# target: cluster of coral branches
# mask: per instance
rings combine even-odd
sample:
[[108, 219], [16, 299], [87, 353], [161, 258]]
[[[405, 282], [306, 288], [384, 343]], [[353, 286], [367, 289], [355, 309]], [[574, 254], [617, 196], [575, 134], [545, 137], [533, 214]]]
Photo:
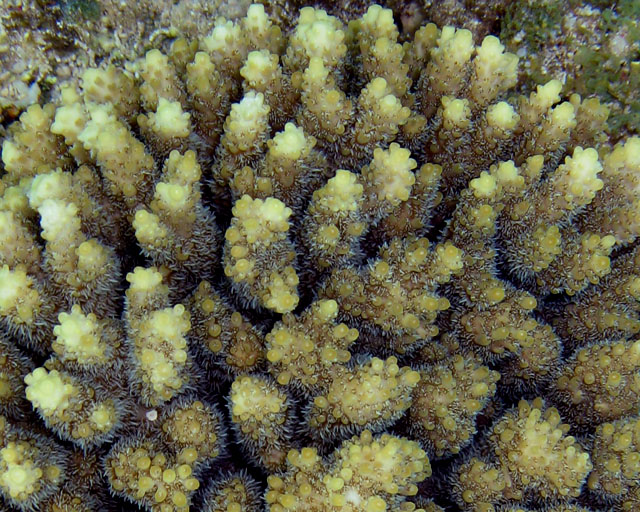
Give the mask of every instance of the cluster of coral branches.
[[609, 145], [604, 128], [609, 110], [596, 100], [565, 95], [555, 79], [526, 97], [515, 92], [518, 60], [492, 35], [476, 46], [469, 31], [427, 24], [411, 34], [400, 34], [391, 11], [375, 5], [349, 24], [308, 6], [285, 34], [256, 3], [240, 21], [218, 19], [209, 35], [198, 41], [175, 40], [165, 53], [155, 49], [126, 66], [88, 69], [79, 82], [63, 87], [58, 103], [31, 106], [10, 128], [2, 147], [3, 174], [0, 181], [0, 487], [1, 510], [85, 512], [111, 510], [187, 511], [422, 511], [459, 510], [473, 512], [638, 510], [640, 506], [640, 249], [640, 138]]

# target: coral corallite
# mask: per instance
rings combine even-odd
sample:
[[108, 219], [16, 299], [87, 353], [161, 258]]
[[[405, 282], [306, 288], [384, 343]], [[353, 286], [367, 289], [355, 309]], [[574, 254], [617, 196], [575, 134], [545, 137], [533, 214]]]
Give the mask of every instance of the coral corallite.
[[597, 100], [566, 93], [555, 79], [526, 96], [516, 91], [518, 60], [492, 35], [475, 45], [470, 31], [427, 24], [410, 33], [400, 32], [391, 10], [372, 4], [362, 16], [342, 19], [310, 6], [299, 10], [291, 27], [280, 28], [259, 3], [238, 20], [216, 19], [210, 33], [198, 41], [176, 40], [120, 67], [94, 68], [60, 87], [54, 103], [30, 106], [8, 129], [1, 148], [0, 203], [0, 511], [315, 511], [362, 512], [459, 510], [464, 512], [640, 510], [640, 251], [640, 138], [611, 144], [605, 131], [608, 109]]

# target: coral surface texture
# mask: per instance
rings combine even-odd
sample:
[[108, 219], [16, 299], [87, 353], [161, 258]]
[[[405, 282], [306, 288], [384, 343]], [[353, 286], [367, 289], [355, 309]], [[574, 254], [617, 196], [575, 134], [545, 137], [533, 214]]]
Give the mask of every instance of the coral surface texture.
[[318, 7], [295, 8], [288, 24], [254, 3], [241, 18], [217, 18], [206, 36], [173, 40], [119, 66], [105, 63], [60, 86], [50, 103], [30, 105], [5, 131], [0, 174], [0, 512], [188, 511], [217, 512], [595, 512], [640, 511], [640, 138], [610, 134], [609, 107], [599, 99], [570, 92], [554, 78], [524, 94], [519, 87], [519, 59], [494, 36], [426, 22], [414, 26], [377, 4], [338, 17]]

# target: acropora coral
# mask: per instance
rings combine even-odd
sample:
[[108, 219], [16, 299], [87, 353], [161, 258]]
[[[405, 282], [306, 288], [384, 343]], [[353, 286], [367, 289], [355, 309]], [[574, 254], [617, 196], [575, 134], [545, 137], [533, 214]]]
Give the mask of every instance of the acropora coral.
[[611, 110], [607, 123], [612, 136], [618, 140], [630, 134], [637, 135], [640, 121], [640, 4], [635, 0], [621, 0], [614, 2], [598, 0], [567, 0], [562, 2], [548, 1], [517, 0], [509, 3], [500, 22], [500, 38], [509, 50], [520, 56], [523, 62], [521, 74], [523, 85], [543, 83], [552, 78], [561, 78], [567, 91], [572, 91], [584, 95], [595, 95], [608, 104]]
[[429, 23], [401, 32], [392, 11], [374, 4], [348, 21], [315, 7], [303, 7], [287, 27], [256, 3], [240, 19], [217, 18], [209, 34], [199, 39], [176, 38], [168, 49], [156, 48], [120, 67], [104, 64], [61, 86], [57, 102], [31, 105], [8, 129], [3, 143], [0, 207], [0, 509], [13, 511], [80, 512], [127, 510], [169, 511], [532, 512], [634, 511], [640, 507], [640, 252], [640, 137], [612, 141], [606, 130], [609, 109], [596, 98], [562, 94], [562, 84], [553, 78], [526, 96], [517, 90], [518, 60], [493, 34], [476, 43], [471, 31]]

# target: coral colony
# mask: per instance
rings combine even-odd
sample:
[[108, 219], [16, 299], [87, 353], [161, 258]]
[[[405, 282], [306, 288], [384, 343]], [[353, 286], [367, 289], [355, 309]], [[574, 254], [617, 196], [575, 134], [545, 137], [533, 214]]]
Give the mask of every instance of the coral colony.
[[219, 18], [209, 35], [198, 41], [175, 40], [167, 53], [152, 49], [138, 61], [86, 71], [77, 85], [64, 87], [57, 103], [30, 106], [10, 128], [1, 151], [5, 172], [0, 181], [0, 509], [15, 511], [355, 511], [583, 512], [640, 510], [640, 267], [640, 138], [610, 144], [604, 130], [609, 110], [598, 101], [565, 94], [555, 79], [525, 97], [515, 90], [519, 59], [491, 35], [475, 46], [470, 31], [428, 24], [402, 38], [390, 11], [375, 5], [347, 24], [319, 9], [301, 8], [292, 29], [284, 33], [257, 3], [237, 22]]

